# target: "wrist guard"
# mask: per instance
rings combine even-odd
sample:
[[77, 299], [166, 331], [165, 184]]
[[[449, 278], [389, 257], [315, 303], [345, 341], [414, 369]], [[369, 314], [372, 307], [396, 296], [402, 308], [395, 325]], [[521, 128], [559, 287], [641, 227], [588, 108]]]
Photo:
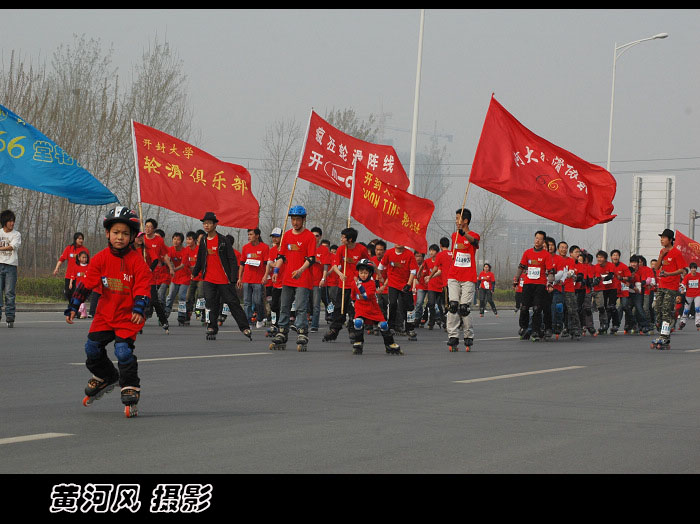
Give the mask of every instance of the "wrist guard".
[[408, 284], [407, 284], [403, 286], [402, 291], [402, 292], [407, 293], [411, 291], [411, 286]]
[[366, 300], [367, 298], [368, 300], [368, 296], [364, 287], [361, 283], [358, 287], [358, 289], [362, 298]]
[[146, 296], [136, 296], [134, 302], [132, 309], [132, 312], [140, 315], [145, 317], [144, 313], [150, 302], [150, 297]]
[[315, 262], [315, 256], [308, 256], [310, 257], [305, 257], [305, 259], [308, 263], [309, 261], [309, 267], [311, 267]]

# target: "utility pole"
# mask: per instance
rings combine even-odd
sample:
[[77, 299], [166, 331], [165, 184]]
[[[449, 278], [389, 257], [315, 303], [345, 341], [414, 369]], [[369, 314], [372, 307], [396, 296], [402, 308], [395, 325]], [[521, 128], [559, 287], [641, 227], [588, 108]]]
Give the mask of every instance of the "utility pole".
[[689, 213], [689, 237], [694, 240], [695, 232], [695, 220], [700, 217], [700, 212], [699, 214], [697, 210], [691, 209]]

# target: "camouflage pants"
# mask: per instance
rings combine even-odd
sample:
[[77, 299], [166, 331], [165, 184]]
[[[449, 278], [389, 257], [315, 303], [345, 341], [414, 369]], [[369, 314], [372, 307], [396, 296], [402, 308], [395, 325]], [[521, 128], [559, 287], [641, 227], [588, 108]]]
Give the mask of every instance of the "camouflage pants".
[[578, 310], [577, 298], [575, 292], [564, 292], [564, 300], [566, 308], [566, 313], [568, 321], [568, 330], [571, 335], [581, 335], [581, 325]]
[[[655, 299], [654, 310], [657, 331], [660, 333], [663, 322], [668, 322], [669, 326], [672, 324], [674, 316], [674, 311], [676, 304], [676, 298], [680, 295], [677, 290], [658, 288]], [[670, 332], [669, 335], [662, 335], [662, 338], [670, 338]]]

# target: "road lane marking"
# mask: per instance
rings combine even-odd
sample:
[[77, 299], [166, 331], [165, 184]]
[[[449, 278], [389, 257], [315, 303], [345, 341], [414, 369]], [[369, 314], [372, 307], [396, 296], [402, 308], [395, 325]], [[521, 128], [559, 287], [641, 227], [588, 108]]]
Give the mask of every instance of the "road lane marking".
[[684, 352], [700, 352], [700, 349], [694, 349], [692, 350], [687, 350]]
[[465, 380], [457, 381], [453, 381], [456, 383], [471, 383], [488, 381], [504, 379], [525, 376], [539, 374], [556, 372], [577, 369], [585, 368], [587, 366], [568, 366], [570, 367], [548, 369], [535, 371], [511, 374]]
[[[139, 358], [138, 361], [139, 363], [146, 362], [165, 361], [174, 360], [195, 359], [214, 358], [237, 357], [248, 356], [267, 355], [271, 355], [273, 353], [263, 352], [258, 352], [254, 353], [232, 354], [203, 355], [190, 356], [170, 357], [143, 359]], [[81, 363], [68, 363], [71, 365], [78, 365], [83, 366], [86, 364], [83, 362]]]
[[7, 444], [23, 442], [40, 440], [45, 439], [56, 438], [69, 436], [73, 436], [73, 434], [57, 433], [45, 433], [41, 434], [37, 434], [6, 438], [0, 439], [0, 445]]

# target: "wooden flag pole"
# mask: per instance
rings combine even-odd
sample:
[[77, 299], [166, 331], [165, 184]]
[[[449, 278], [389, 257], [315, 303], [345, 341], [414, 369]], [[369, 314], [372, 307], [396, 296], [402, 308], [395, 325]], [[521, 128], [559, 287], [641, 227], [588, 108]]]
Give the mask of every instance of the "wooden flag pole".
[[[351, 216], [355, 187], [356, 167], [357, 163], [356, 158], [353, 162], [353, 174], [352, 181], [350, 202], [349, 206], [347, 222], [347, 228], [350, 228], [351, 220]], [[345, 281], [344, 279], [342, 285], [341, 310], [341, 314], [344, 314], [344, 301]], [[343, 275], [346, 276], [346, 271], [348, 254], [347, 251], [347, 244], [345, 247], [344, 265], [343, 270]]]
[[[295, 177], [293, 186], [289, 201], [287, 212], [285, 216], [284, 225], [282, 232], [281, 238], [283, 237], [286, 230], [287, 223], [289, 214], [289, 210], [291, 209], [292, 200], [294, 195], [299, 172], [305, 148], [306, 142], [304, 144], [301, 148], [296, 176]], [[304, 136], [307, 141], [310, 127], [311, 119], [313, 113], [313, 109], [312, 107], [310, 114], [305, 135]]]
[[[137, 147], [135, 137], [134, 119], [131, 119], [132, 137], [132, 143], [134, 156], [135, 174], [137, 187], [138, 197], [138, 203], [137, 201], [140, 223], [140, 231], [142, 232], [144, 229], [143, 215], [141, 197], [140, 182], [138, 160]], [[145, 262], [146, 258], [145, 242], [144, 243], [144, 248], [142, 251]]]

